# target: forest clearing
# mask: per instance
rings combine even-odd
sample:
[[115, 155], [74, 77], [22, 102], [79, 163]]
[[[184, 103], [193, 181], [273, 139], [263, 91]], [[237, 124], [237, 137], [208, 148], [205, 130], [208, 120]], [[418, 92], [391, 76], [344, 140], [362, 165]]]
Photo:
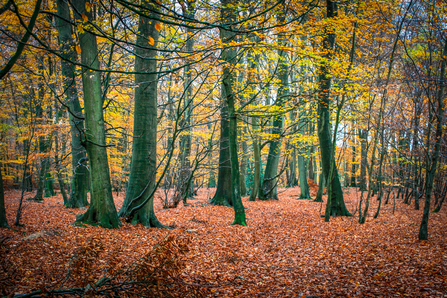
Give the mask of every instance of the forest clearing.
[[[184, 265], [180, 271], [181, 280], [165, 279], [160, 282], [161, 297], [201, 297], [191, 290], [194, 284], [204, 297], [443, 297], [447, 290], [447, 233], [446, 229], [447, 217], [445, 210], [433, 215], [429, 226], [431, 241], [418, 241], [417, 236], [421, 213], [400, 200], [385, 205], [378, 219], [373, 219], [371, 213], [365, 225], [359, 224], [356, 217], [337, 217], [327, 224], [321, 217], [322, 204], [306, 200], [296, 200], [300, 190], [296, 188], [280, 189], [279, 193], [280, 201], [263, 201], [251, 202], [244, 198], [243, 202], [246, 209], [248, 226], [232, 225], [232, 210], [228, 207], [207, 205], [214, 190], [201, 189], [196, 200], [191, 200], [191, 206], [163, 210], [161, 200], [155, 200], [156, 212], [161, 222], [176, 228], [170, 229], [149, 229], [124, 223], [121, 228], [113, 230], [96, 227], [77, 227], [72, 225], [76, 215], [84, 211], [64, 208], [61, 195], [47, 198], [41, 203], [28, 201], [24, 207], [23, 219], [24, 227], [16, 227], [12, 230], [1, 230], [1, 239], [8, 239], [2, 243], [2, 252], [9, 251], [1, 265], [9, 264], [10, 276], [5, 277], [5, 272], [0, 276], [1, 286], [6, 287], [3, 293], [29, 293], [38, 289], [57, 290], [67, 275], [71, 260], [80, 247], [87, 245], [91, 239], [98, 239], [103, 246], [88, 272], [76, 271], [63, 285], [63, 289], [86, 286], [87, 282], [95, 283], [103, 276], [112, 259], [124, 266], [141, 257], [156, 244], [169, 236], [191, 239], [188, 245], [189, 251], [180, 257]], [[12, 221], [18, 202], [18, 191], [13, 191], [6, 194], [7, 217]], [[345, 190], [348, 209], [354, 211], [360, 192], [351, 188]], [[132, 296], [132, 287], [120, 292], [121, 297]], [[114, 198], [118, 207], [123, 201], [123, 194]], [[88, 274], [90, 278], [83, 280], [77, 274]], [[377, 208], [377, 200], [372, 200], [372, 211]], [[173, 288], [162, 283], [178, 282]], [[112, 288], [107, 285], [99, 289]]]

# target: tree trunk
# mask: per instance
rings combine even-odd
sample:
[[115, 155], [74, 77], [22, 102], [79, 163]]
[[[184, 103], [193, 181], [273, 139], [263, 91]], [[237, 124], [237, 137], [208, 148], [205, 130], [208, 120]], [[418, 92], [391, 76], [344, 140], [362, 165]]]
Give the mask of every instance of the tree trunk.
[[319, 176], [318, 190], [314, 202], [323, 202], [322, 195], [323, 197], [324, 189], [326, 186], [325, 176], [324, 175], [322, 171]]
[[[262, 199], [269, 200], [278, 200], [277, 187], [278, 168], [281, 148], [281, 136], [283, 124], [283, 115], [279, 114], [274, 116], [272, 131], [272, 133], [274, 140], [271, 141], [262, 185], [262, 193], [260, 193]], [[278, 65], [277, 76], [279, 83], [275, 105], [282, 108], [283, 103], [289, 95], [289, 63], [287, 60], [287, 56], [286, 51], [281, 49], [282, 50], [278, 50]], [[285, 32], [280, 32], [278, 35], [278, 44], [281, 46], [286, 46], [287, 42], [287, 38]], [[285, 23], [285, 9], [278, 14], [278, 23]]]
[[69, 7], [66, 0], [57, 0], [57, 13], [62, 18], [57, 18], [57, 27], [59, 35], [59, 41], [62, 57], [69, 60], [61, 60], [61, 69], [66, 98], [69, 111], [69, 116], [71, 139], [72, 175], [71, 190], [69, 198], [65, 205], [67, 208], [81, 208], [88, 205], [87, 196], [88, 175], [89, 175], [86, 165], [87, 161], [85, 148], [82, 144], [81, 138], [85, 132], [84, 127], [84, 118], [79, 100], [75, 77], [75, 65], [69, 62], [76, 61], [76, 53], [73, 38], [73, 32], [71, 24], [65, 20], [70, 20], [70, 14]]
[[[350, 186], [353, 187], [357, 187], [356, 180], [356, 150], [355, 137], [354, 137], [353, 141], [352, 150], [352, 154], [351, 171], [351, 181]], [[355, 134], [353, 135], [355, 136]], [[355, 129], [354, 130], [355, 132]]]
[[[233, 204], [235, 215], [233, 224], [236, 224], [246, 226], [246, 219], [244, 207], [242, 203], [240, 192], [240, 177], [238, 159], [237, 130], [237, 116], [235, 112], [235, 97], [234, 95], [236, 79], [236, 74], [234, 70], [237, 60], [236, 62], [237, 53], [234, 47], [227, 47], [222, 52], [222, 59], [226, 62], [223, 67], [222, 89], [224, 90], [225, 98], [224, 98], [227, 103], [229, 118], [229, 144], [231, 171], [231, 186]], [[233, 24], [237, 18], [235, 7], [237, 2], [233, 0], [221, 0], [222, 5], [221, 16], [222, 20]], [[234, 41], [236, 34], [227, 30], [221, 29], [220, 31], [221, 39], [224, 44]]]
[[361, 156], [360, 175], [359, 190], [361, 191], [365, 191], [366, 189], [366, 176], [367, 156], [367, 132], [364, 130], [359, 130], [359, 137], [361, 145]]
[[[435, 135], [435, 143], [432, 155], [431, 160], [427, 160], [427, 164], [431, 166], [426, 171], [425, 201], [423, 215], [418, 236], [419, 240], [428, 240], [428, 224], [430, 209], [431, 196], [433, 187], [433, 183], [437, 167], [438, 160], [440, 155], [444, 121], [444, 106], [443, 99], [444, 87], [446, 82], [445, 75], [446, 59], [442, 59], [439, 80], [439, 88], [437, 94], [437, 99], [438, 107], [435, 119], [437, 119], [437, 125]], [[443, 53], [444, 58], [447, 54], [447, 41], [445, 41]], [[428, 136], [427, 142], [430, 143], [430, 136]], [[430, 149], [430, 146], [426, 147]]]
[[3, 228], [9, 228], [8, 222], [7, 222], [5, 206], [4, 199], [4, 192], [2, 174], [2, 169], [0, 166], [0, 227]]
[[[299, 175], [300, 185], [300, 189], [301, 191], [299, 199], [312, 199], [310, 195], [308, 182], [307, 181], [307, 169], [306, 165], [305, 156], [303, 155], [307, 154], [308, 149], [307, 148], [307, 144], [305, 144], [306, 146], [305, 147], [301, 147], [299, 148], [298, 159]], [[305, 130], [305, 121], [304, 116], [305, 118], [305, 112], [303, 107], [303, 111], [300, 112], [298, 126], [299, 124], [299, 131], [302, 136], [304, 136]], [[302, 145], [304, 144], [299, 144]]]
[[218, 178], [216, 192], [213, 198], [211, 199], [210, 204], [214, 205], [233, 206], [232, 193], [231, 189], [232, 185], [231, 178], [231, 165], [230, 161], [229, 140], [229, 132], [228, 109], [227, 104], [224, 100], [226, 97], [224, 88], [222, 88], [221, 93], [222, 102], [221, 113], [219, 153]]
[[253, 145], [254, 165], [254, 169], [253, 184], [251, 193], [249, 199], [251, 201], [255, 201], [258, 195], [260, 187], [261, 175], [261, 155], [258, 134], [258, 121], [257, 117], [253, 117], [252, 120], [253, 139], [252, 141]]
[[[82, 73], [83, 90], [84, 96], [85, 122], [86, 128], [84, 134], [84, 143], [86, 147], [90, 169], [91, 191], [91, 204], [87, 212], [79, 216], [76, 221], [90, 224], [99, 225], [106, 228], [118, 228], [121, 224], [119, 220], [113, 200], [106, 145], [103, 112], [103, 104], [101, 90], [101, 77], [99, 71], [93, 70], [83, 66]], [[96, 36], [86, 31], [79, 32], [79, 37], [81, 53], [81, 60], [82, 64], [98, 70], [100, 66], [97, 47]], [[82, 22], [81, 25], [87, 25], [87, 22], [83, 21], [82, 15], [88, 18], [88, 22], [93, 22], [93, 16], [91, 12], [86, 10], [86, 0], [72, 2], [77, 11], [75, 15], [78, 21]]]
[[[247, 159], [246, 155], [248, 148], [246, 140], [242, 140], [241, 143], [242, 153], [241, 157], [240, 174], [240, 192], [241, 196], [246, 196], [247, 192], [246, 182], [247, 164]], [[244, 128], [243, 127], [243, 132], [246, 132]]]
[[[48, 150], [47, 135], [43, 134], [38, 137], [38, 142], [39, 152], [42, 156], [40, 160], [39, 172], [38, 179], [38, 186], [36, 194], [32, 200], [37, 201], [43, 201], [44, 191], [46, 184], [47, 172], [49, 168], [49, 159], [47, 153]], [[45, 125], [43, 115], [43, 109], [42, 105], [45, 92], [44, 87], [43, 78], [40, 78], [38, 85], [38, 97], [39, 99], [36, 105], [36, 117], [38, 122], [41, 126]], [[40, 65], [39, 69], [43, 74], [43, 67]]]
[[153, 1], [144, 0], [142, 4], [144, 16], [140, 14], [139, 21], [139, 32], [136, 43], [135, 71], [148, 74], [135, 74], [135, 100], [133, 141], [132, 150], [132, 156], [129, 181], [125, 199], [122, 207], [120, 211], [120, 216], [125, 217], [127, 221], [133, 224], [141, 223], [144, 227], [156, 227], [160, 228], [165, 227], [158, 220], [155, 215], [153, 204], [155, 188], [157, 153], [157, 90], [158, 80], [156, 72], [157, 70], [157, 62], [156, 58], [159, 33], [156, 28], [157, 21], [155, 19], [159, 18], [158, 7]]
[[[193, 186], [191, 183], [192, 179], [190, 179], [191, 171], [191, 153], [192, 131], [193, 96], [192, 74], [193, 68], [189, 65], [192, 61], [187, 57], [184, 70], [184, 102], [182, 111], [184, 116], [184, 120], [181, 128], [185, 133], [180, 136], [180, 173], [178, 176], [179, 180], [176, 184], [178, 193], [174, 195], [174, 201], [182, 200], [186, 206], [188, 198], [193, 196]], [[186, 53], [191, 54], [193, 53], [194, 41], [193, 37], [194, 31], [192, 28], [186, 27], [186, 38], [185, 47]], [[183, 14], [186, 18], [193, 19], [195, 14], [195, 0], [185, 2], [183, 6], [182, 4]]]
[[[214, 172], [212, 161], [213, 143], [213, 139], [214, 131], [213, 129], [213, 133], [210, 137], [208, 141], [208, 156], [209, 176], [208, 188], [212, 188], [216, 187], [216, 184]], [[209, 124], [208, 127], [209, 130], [211, 130], [211, 124]]]
[[59, 134], [57, 130], [55, 133], [55, 170], [60, 190], [63, 198], [64, 204], [65, 205], [66, 205], [68, 201], [68, 197], [65, 189], [65, 185], [61, 172], [62, 167], [59, 158]]
[[[330, 105], [331, 101], [330, 97], [331, 81], [329, 66], [327, 63], [323, 63], [320, 68], [319, 72], [318, 109], [318, 134], [320, 145], [320, 151], [322, 163], [322, 169], [328, 185], [331, 183], [331, 194], [327, 193], [332, 197], [330, 214], [333, 216], [337, 215], [342, 216], [351, 216], [344, 203], [343, 194], [337, 169], [335, 164], [335, 160], [332, 159], [332, 141], [330, 127]], [[334, 48], [335, 40], [335, 34], [331, 33], [325, 35], [323, 42], [323, 47], [326, 53], [323, 57], [329, 61], [332, 59], [332, 52]], [[337, 8], [336, 3], [329, 0], [327, 0], [327, 18], [330, 19], [337, 17]], [[333, 174], [330, 181], [328, 179], [331, 166], [333, 167]]]

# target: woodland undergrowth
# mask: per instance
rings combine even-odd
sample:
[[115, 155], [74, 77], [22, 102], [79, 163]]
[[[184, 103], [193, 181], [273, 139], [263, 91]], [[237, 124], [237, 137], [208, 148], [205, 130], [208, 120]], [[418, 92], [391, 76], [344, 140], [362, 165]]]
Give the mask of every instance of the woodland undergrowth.
[[[391, 297], [409, 296], [416, 297], [442, 297], [447, 291], [447, 215], [444, 207], [439, 213], [430, 214], [429, 241], [418, 241], [417, 237], [422, 211], [416, 211], [413, 206], [404, 204], [400, 199], [383, 206], [378, 219], [373, 218], [378, 202], [373, 198], [369, 216], [363, 225], [358, 224], [358, 202], [361, 194], [354, 188], [345, 189], [346, 206], [355, 216], [334, 218], [328, 223], [323, 221], [324, 204], [299, 199], [299, 187], [279, 190], [279, 201], [251, 201], [243, 197], [248, 227], [232, 226], [233, 210], [227, 207], [206, 205], [214, 190], [202, 189], [188, 207], [180, 206], [174, 209], [163, 209], [160, 197], [155, 201], [156, 213], [160, 221], [174, 229], [148, 229], [123, 222], [123, 227], [113, 230], [90, 226], [82, 227], [72, 225], [77, 215], [87, 210], [63, 208], [62, 198], [59, 194], [41, 202], [25, 201], [22, 218], [23, 226], [0, 230], [0, 294], [18, 297], [41, 297], [46, 295], [69, 296], [95, 296], [116, 295], [122, 297], [133, 297], [137, 295], [160, 297], [368, 297], [376, 296]], [[7, 191], [5, 200], [9, 224], [12, 224], [20, 196], [19, 191]], [[115, 197], [117, 208], [121, 206], [125, 195], [121, 194]]]

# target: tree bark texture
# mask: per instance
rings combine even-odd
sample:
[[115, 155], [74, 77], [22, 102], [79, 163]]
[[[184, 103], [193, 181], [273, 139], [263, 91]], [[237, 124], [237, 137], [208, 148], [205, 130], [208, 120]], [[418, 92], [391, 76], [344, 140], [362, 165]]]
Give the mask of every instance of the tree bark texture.
[[[333, 216], [346, 216], [351, 215], [344, 204], [343, 194], [337, 169], [335, 164], [335, 160], [332, 160], [332, 142], [330, 124], [330, 108], [331, 100], [330, 96], [331, 80], [329, 65], [322, 61], [319, 72], [318, 108], [318, 135], [319, 139], [323, 173], [326, 178], [327, 184], [331, 183], [332, 198], [330, 214]], [[335, 42], [335, 33], [326, 33], [323, 39], [324, 52], [327, 53], [322, 57], [328, 60], [332, 59]], [[327, 0], [327, 17], [329, 20], [335, 18], [337, 15], [337, 7], [335, 2]], [[330, 180], [328, 176], [331, 168], [331, 162], [333, 169], [333, 174]]]
[[[117, 228], [121, 225], [116, 210], [113, 199], [111, 186], [106, 144], [103, 111], [103, 105], [101, 89], [101, 79], [100, 72], [84, 67], [82, 69], [82, 78], [84, 99], [85, 121], [85, 125], [84, 140], [88, 158], [90, 174], [91, 188], [91, 203], [87, 212], [77, 217], [77, 223], [81, 222], [101, 226], [105, 228]], [[79, 33], [79, 37], [81, 53], [81, 60], [82, 64], [96, 69], [100, 68], [97, 45], [96, 36], [86, 30]], [[86, 0], [81, 0], [73, 2], [76, 11], [75, 16], [84, 26], [93, 20], [92, 12], [86, 10]], [[84, 21], [81, 14], [85, 15], [88, 19], [88, 22]]]
[[76, 61], [76, 54], [72, 26], [65, 20], [70, 20], [70, 13], [68, 3], [64, 0], [57, 0], [57, 14], [62, 18], [57, 18], [57, 27], [59, 35], [59, 41], [62, 57], [70, 61], [63, 60], [61, 62], [61, 70], [63, 77], [63, 82], [65, 94], [67, 100], [66, 104], [68, 108], [71, 138], [72, 175], [71, 190], [69, 198], [64, 206], [71, 208], [81, 208], [88, 205], [87, 196], [88, 174], [87, 165], [86, 150], [82, 143], [81, 137], [85, 133], [84, 124], [84, 116], [80, 105], [78, 93], [76, 85], [75, 74], [75, 68], [74, 64], [68, 62], [71, 61]]
[[[246, 226], [246, 219], [244, 206], [243, 206], [240, 193], [240, 177], [238, 157], [237, 130], [237, 115], [235, 111], [235, 97], [234, 93], [236, 89], [236, 74], [235, 69], [237, 53], [236, 49], [233, 47], [227, 47], [222, 52], [222, 58], [225, 63], [223, 66], [222, 89], [224, 89], [225, 99], [228, 107], [229, 121], [229, 144], [231, 172], [231, 187], [233, 204], [235, 217], [234, 218], [233, 224], [236, 224]], [[225, 22], [233, 23], [237, 20], [237, 16], [235, 7], [237, 2], [233, 0], [221, 0], [222, 7], [221, 14], [221, 19]], [[220, 33], [221, 39], [223, 43], [228, 43], [235, 40], [236, 34], [230, 31], [221, 28]]]
[[157, 121], [157, 90], [158, 78], [156, 73], [157, 69], [157, 45], [159, 37], [159, 33], [156, 28], [157, 18], [159, 19], [158, 6], [155, 2], [144, 0], [142, 4], [141, 14], [139, 18], [139, 32], [136, 43], [135, 72], [146, 74], [135, 74], [135, 82], [136, 86], [135, 93], [134, 128], [133, 135], [132, 156], [129, 181], [125, 199], [123, 206], [120, 211], [120, 215], [133, 224], [141, 223], [145, 227], [164, 227], [157, 219], [154, 212], [153, 202], [154, 198], [156, 173]]

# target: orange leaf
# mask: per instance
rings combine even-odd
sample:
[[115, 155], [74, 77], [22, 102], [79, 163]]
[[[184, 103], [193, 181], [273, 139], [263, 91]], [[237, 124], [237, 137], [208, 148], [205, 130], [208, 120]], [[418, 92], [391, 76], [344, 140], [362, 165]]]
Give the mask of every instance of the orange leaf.
[[85, 8], [87, 12], [90, 12], [92, 7], [92, 4], [88, 2], [85, 3]]
[[81, 16], [84, 22], [87, 22], [88, 21], [88, 17], [84, 14], [81, 15]]
[[161, 30], [161, 26], [160, 23], [156, 22], [158, 23], [155, 23], [155, 28], [158, 32], [159, 31]]
[[148, 42], [150, 45], [154, 45], [155, 41], [154, 40], [150, 35], [148, 38]]
[[75, 45], [77, 46], [75, 48], [77, 53], [80, 54], [81, 53], [81, 49], [79, 45]]

